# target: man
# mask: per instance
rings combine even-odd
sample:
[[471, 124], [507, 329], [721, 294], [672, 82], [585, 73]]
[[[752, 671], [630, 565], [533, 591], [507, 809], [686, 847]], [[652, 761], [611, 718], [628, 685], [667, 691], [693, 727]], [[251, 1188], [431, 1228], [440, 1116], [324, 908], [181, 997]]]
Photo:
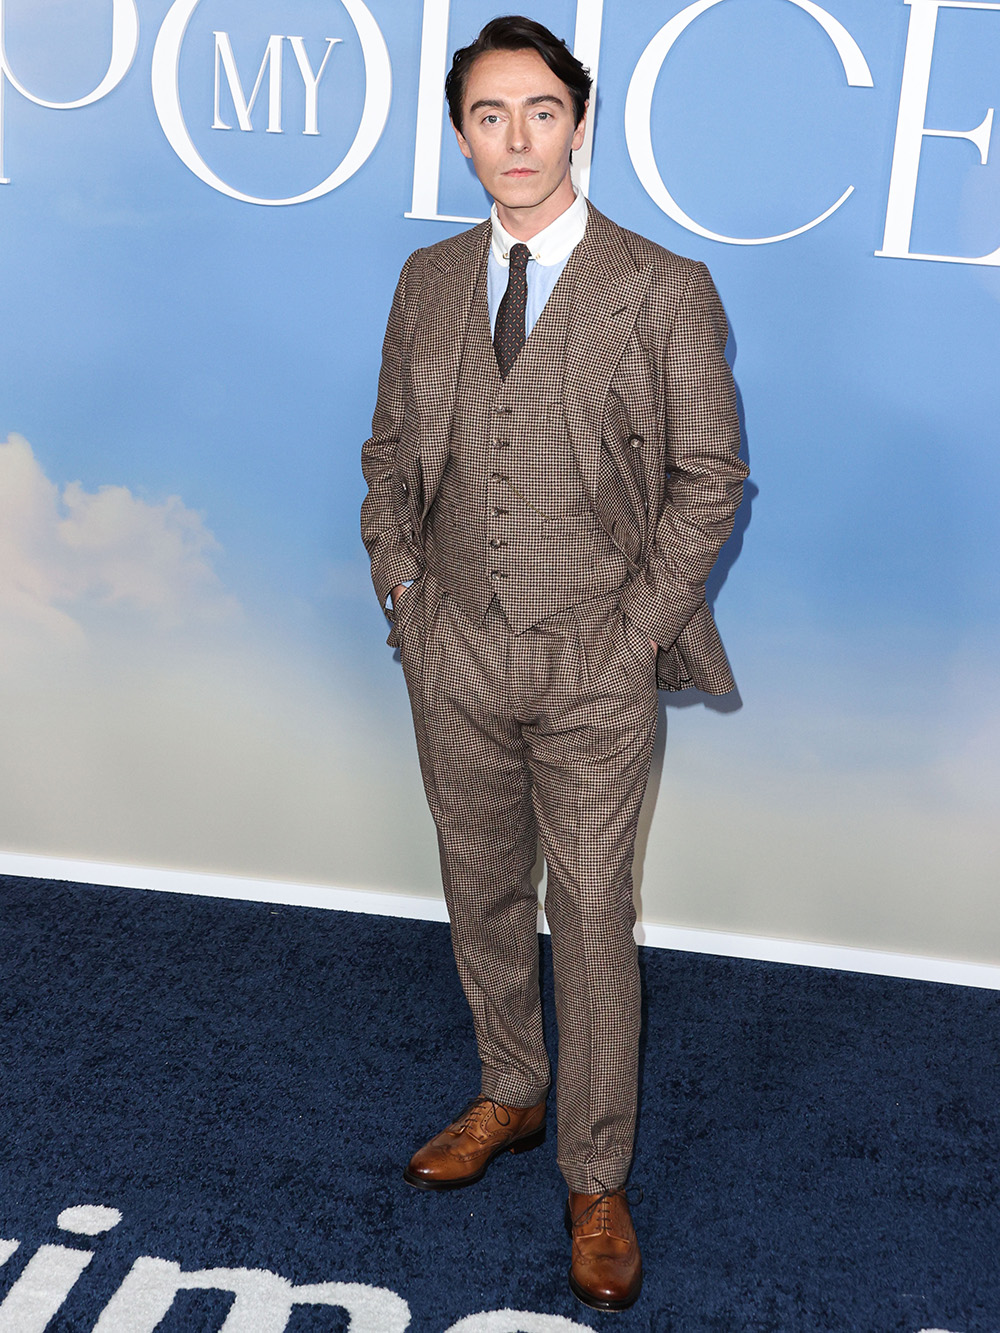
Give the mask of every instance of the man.
[[575, 191], [570, 154], [582, 146], [591, 81], [586, 70], [546, 28], [524, 17], [494, 19], [455, 59], [445, 88], [458, 145], [495, 202], [489, 222], [412, 254], [401, 275], [388, 323], [372, 435], [362, 449], [368, 491], [361, 518], [376, 591], [394, 626], [387, 642], [400, 645], [427, 798], [436, 824], [456, 963], [472, 1013], [482, 1068], [481, 1092], [457, 1119], [415, 1154], [403, 1175], [417, 1189], [446, 1189], [472, 1185], [502, 1151], [522, 1152], [542, 1142], [549, 1075], [538, 993], [537, 899], [530, 877], [539, 838], [545, 854], [559, 1036], [557, 1089], [558, 1161], [568, 1185], [572, 1291], [593, 1309], [624, 1310], [640, 1294], [641, 1260], [624, 1189], [633, 1149], [640, 1005], [631, 874], [635, 834], [654, 740], [657, 686], [724, 693], [734, 686], [703, 592], [706, 578], [732, 525], [744, 478], [733, 384], [724, 356], [727, 322], [706, 268], [614, 225]]

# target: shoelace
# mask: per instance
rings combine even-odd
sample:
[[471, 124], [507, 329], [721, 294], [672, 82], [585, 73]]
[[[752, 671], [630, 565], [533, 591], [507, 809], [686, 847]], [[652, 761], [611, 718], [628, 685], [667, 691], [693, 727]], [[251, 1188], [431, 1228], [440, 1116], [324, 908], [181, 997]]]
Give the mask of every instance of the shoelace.
[[[479, 1095], [468, 1104], [453, 1123], [457, 1133], [463, 1132], [472, 1121], [477, 1118], [477, 1112], [483, 1112], [488, 1107], [492, 1108], [493, 1117], [497, 1124], [502, 1127], [509, 1126], [511, 1119], [509, 1112], [504, 1106], [483, 1095]], [[487, 1115], [480, 1115], [481, 1123], [485, 1123]]]
[[642, 1187], [638, 1184], [608, 1190], [601, 1181], [596, 1181], [601, 1187], [601, 1194], [577, 1216], [571, 1218], [573, 1227], [584, 1225], [599, 1209], [599, 1230], [610, 1231], [610, 1200], [620, 1193], [633, 1207], [642, 1202], [644, 1195]]

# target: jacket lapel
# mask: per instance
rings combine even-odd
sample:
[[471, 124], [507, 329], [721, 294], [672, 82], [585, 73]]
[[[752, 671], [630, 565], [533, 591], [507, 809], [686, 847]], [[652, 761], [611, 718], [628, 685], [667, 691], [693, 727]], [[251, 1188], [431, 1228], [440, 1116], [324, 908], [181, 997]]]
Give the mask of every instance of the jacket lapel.
[[566, 345], [564, 403], [568, 431], [583, 481], [592, 503], [596, 497], [601, 445], [601, 426], [608, 387], [632, 330], [652, 276], [651, 265], [639, 266], [621, 238], [619, 229], [590, 204], [587, 230], [574, 257], [576, 263]]
[[455, 238], [454, 243], [433, 253], [429, 261], [428, 279], [421, 294], [421, 309], [411, 353], [412, 383], [419, 413], [424, 496], [421, 518], [425, 517], [437, 492], [449, 452], [452, 419], [459, 371], [475, 290], [482, 273], [490, 237], [490, 225], [488, 221]]

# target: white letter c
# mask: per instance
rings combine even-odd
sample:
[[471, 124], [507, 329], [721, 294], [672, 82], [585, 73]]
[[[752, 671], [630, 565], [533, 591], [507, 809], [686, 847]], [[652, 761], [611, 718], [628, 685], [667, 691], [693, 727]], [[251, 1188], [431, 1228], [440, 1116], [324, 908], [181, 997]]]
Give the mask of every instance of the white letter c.
[[[722, 0], [695, 0], [660, 29], [643, 52], [630, 81], [625, 110], [625, 133], [629, 154], [640, 181], [653, 201], [671, 218], [687, 229], [703, 237], [728, 244], [745, 245], [765, 244], [786, 240], [819, 225], [835, 212], [854, 191], [851, 185], [833, 205], [813, 220], [783, 234], [757, 238], [738, 238], [716, 233], [700, 225], [683, 210], [667, 189], [657, 166], [652, 146], [651, 105], [657, 78], [667, 55], [680, 34], [698, 17]], [[789, 0], [817, 20], [837, 48], [849, 86], [873, 87], [873, 79], [865, 58], [855, 40], [842, 24], [811, 0]]]

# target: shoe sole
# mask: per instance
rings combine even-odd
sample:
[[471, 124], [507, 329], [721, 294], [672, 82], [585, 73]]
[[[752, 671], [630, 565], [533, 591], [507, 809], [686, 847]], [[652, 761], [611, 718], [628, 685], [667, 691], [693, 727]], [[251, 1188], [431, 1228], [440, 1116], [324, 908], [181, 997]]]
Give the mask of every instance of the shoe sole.
[[546, 1132], [543, 1124], [538, 1130], [532, 1132], [496, 1149], [486, 1161], [478, 1172], [468, 1176], [446, 1181], [434, 1182], [411, 1174], [408, 1167], [404, 1169], [403, 1176], [404, 1181], [416, 1189], [427, 1191], [451, 1190], [467, 1187], [481, 1180], [494, 1159], [506, 1152], [516, 1155], [533, 1149], [545, 1142]]
[[631, 1307], [636, 1301], [641, 1292], [641, 1282], [635, 1293], [626, 1299], [617, 1301], [603, 1300], [588, 1293], [574, 1278], [570, 1270], [569, 1277], [569, 1286], [572, 1293], [582, 1304], [598, 1311], [611, 1312], [623, 1311]]

